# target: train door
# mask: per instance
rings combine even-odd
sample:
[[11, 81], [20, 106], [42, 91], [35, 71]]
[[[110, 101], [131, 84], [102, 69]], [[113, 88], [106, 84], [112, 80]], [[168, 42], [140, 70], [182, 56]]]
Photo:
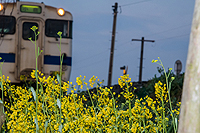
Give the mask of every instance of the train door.
[[[35, 44], [34, 44], [28, 39], [31, 38], [34, 43], [35, 41], [35, 35], [32, 29], [31, 30], [32, 26], [35, 26], [39, 28], [35, 31], [38, 32], [38, 31], [40, 32], [38, 36], [36, 36], [36, 48], [38, 48], [38, 46], [40, 50], [44, 50], [44, 28], [44, 21], [38, 18], [33, 18], [29, 19], [25, 18], [21, 17], [23, 18], [18, 19], [17, 24], [18, 28], [18, 32], [17, 37], [18, 38], [17, 45], [17, 52], [16, 71], [16, 77], [19, 81], [20, 75], [24, 75], [28, 77], [29, 77], [32, 70], [36, 68], [36, 63], [35, 48]], [[43, 71], [43, 53], [41, 53], [41, 54], [38, 58], [38, 70]], [[37, 52], [38, 54], [38, 51]]]

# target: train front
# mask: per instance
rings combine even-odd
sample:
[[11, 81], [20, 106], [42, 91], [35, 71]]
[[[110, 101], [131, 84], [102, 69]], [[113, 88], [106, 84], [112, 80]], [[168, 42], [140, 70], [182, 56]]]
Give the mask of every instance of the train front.
[[[39, 52], [35, 52], [35, 47], [42, 51], [38, 57], [37, 65], [38, 69], [43, 72], [47, 76], [52, 76], [60, 73], [60, 69], [62, 69], [62, 80], [67, 81], [69, 80], [71, 70], [72, 54], [72, 23], [73, 21], [71, 13], [66, 11], [61, 8], [57, 8], [49, 6], [47, 6], [43, 3], [25, 2], [18, 2], [16, 3], [4, 3], [1, 11], [0, 12], [0, 29], [1, 35], [0, 42], [1, 40], [0, 51], [0, 57], [2, 57], [2, 61], [4, 62], [2, 71], [4, 76], [9, 76], [12, 82], [20, 82], [20, 76], [25, 75], [29, 79], [31, 71], [36, 68], [36, 64], [35, 55]], [[34, 26], [38, 27], [37, 28], [36, 32], [39, 33], [37, 37], [31, 29]], [[57, 33], [59, 32], [61, 33], [62, 39], [60, 37]], [[61, 67], [60, 54], [62, 58], [62, 65]], [[29, 40], [31, 39], [35, 44], [34, 44]]]

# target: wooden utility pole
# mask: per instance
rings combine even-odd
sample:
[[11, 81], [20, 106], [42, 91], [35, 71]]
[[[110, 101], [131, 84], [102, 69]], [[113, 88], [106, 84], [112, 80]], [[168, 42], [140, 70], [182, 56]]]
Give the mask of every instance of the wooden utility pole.
[[200, 18], [200, 0], [196, 0], [195, 5], [193, 16], [192, 26], [191, 29], [189, 46], [187, 58], [185, 74], [184, 81], [183, 91], [182, 96], [182, 100], [180, 114], [179, 124], [178, 129], [178, 133], [200, 133]]
[[142, 82], [142, 73], [143, 59], [143, 52], [144, 46], [144, 42], [156, 42], [153, 40], [144, 40], [144, 37], [141, 38], [143, 39], [132, 39], [132, 41], [141, 41], [141, 50], [140, 59], [140, 63], [139, 76], [139, 82]]
[[108, 86], [111, 86], [112, 79], [112, 75], [113, 61], [114, 50], [115, 40], [116, 26], [117, 12], [118, 14], [117, 10], [118, 6], [118, 3], [114, 3], [116, 4], [113, 6], [112, 5], [114, 14], [113, 22], [112, 37], [111, 45], [110, 58], [109, 68], [108, 81]]

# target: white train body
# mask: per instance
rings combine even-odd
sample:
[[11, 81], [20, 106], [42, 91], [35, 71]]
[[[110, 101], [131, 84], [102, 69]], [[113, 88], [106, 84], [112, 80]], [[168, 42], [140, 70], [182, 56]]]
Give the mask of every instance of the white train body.
[[20, 83], [20, 76], [23, 75], [28, 76], [32, 70], [36, 68], [35, 57], [35, 46], [28, 38], [32, 37], [32, 40], [34, 40], [34, 32], [30, 28], [33, 26], [37, 26], [40, 33], [39, 34], [36, 40], [37, 46], [43, 51], [38, 58], [38, 70], [42, 71], [46, 75], [44, 76], [49, 76], [53, 73], [60, 71], [60, 52], [57, 45], [58, 43], [60, 46], [60, 40], [57, 34], [58, 30], [62, 32], [61, 48], [61, 53], [64, 54], [62, 69], [63, 73], [62, 76], [62, 80], [67, 81], [69, 80], [71, 70], [72, 54], [72, 23], [73, 21], [71, 12], [64, 11], [65, 15], [61, 16], [57, 14], [58, 8], [47, 6], [43, 3], [25, 2], [21, 2], [17, 1], [16, 3], [3, 3], [4, 9], [0, 11], [0, 57], [2, 57], [3, 65], [2, 71], [3, 75], [8, 76], [13, 83]]

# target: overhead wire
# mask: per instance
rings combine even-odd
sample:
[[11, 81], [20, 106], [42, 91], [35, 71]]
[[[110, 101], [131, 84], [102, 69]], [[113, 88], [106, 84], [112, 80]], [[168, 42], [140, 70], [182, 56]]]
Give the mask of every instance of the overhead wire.
[[[108, 52], [108, 50], [104, 50], [106, 51], [103, 51], [99, 53], [89, 57], [87, 57], [83, 59], [80, 59], [82, 60], [75, 62], [76, 65], [77, 62], [80, 63], [81, 62], [95, 57], [106, 52]], [[85, 66], [80, 66], [82, 67], [75, 68], [75, 70], [82, 68], [84, 68], [88, 66], [90, 66], [94, 64], [94, 65], [97, 64], [101, 63], [101, 61], [107, 59], [107, 56], [106, 58], [99, 60]], [[122, 44], [126, 44], [130, 42], [130, 41], [126, 42], [122, 43], [121, 42], [120, 47], [124, 45]]]
[[[92, 56], [81, 59], [80, 61], [75, 62], [76, 65], [77, 63], [78, 62], [79, 63], [86, 60], [90, 59], [97, 56], [106, 52], [108, 52], [108, 50], [104, 50], [106, 51], [103, 51], [99, 53]], [[102, 60], [106, 60], [107, 58], [107, 57], [103, 59], [101, 59], [85, 66], [80, 66], [82, 67], [75, 68], [76, 70], [81, 68], [85, 68], [85, 67], [95, 64], [93, 65], [101, 63]], [[120, 43], [118, 46], [120, 47], [125, 45], [126, 44], [130, 43], [132, 41], [125, 41], [127, 42]], [[117, 55], [116, 54], [116, 56], [117, 56]]]
[[[184, 25], [170, 29], [163, 31], [152, 34], [146, 35], [147, 36], [157, 35], [158, 34], [167, 32], [171, 31], [187, 26], [191, 25], [192, 24], [188, 24]], [[90, 66], [97, 65], [95, 64], [103, 63], [101, 62], [106, 60], [104, 59], [100, 59], [102, 60], [99, 60], [90, 64], [87, 64], [87, 65], [76, 68], [75, 67], [76, 71], [78, 69], [84, 68]], [[120, 8], [126, 6], [130, 6], [136, 4], [142, 3], [150, 1], [153, 1], [151, 0], [142, 0], [144, 1], [140, 1], [132, 3], [121, 5]], [[175, 36], [161, 39], [155, 40], [158, 41], [165, 40], [169, 39], [176, 38], [188, 35], [190, 34], [185, 34], [183, 35]], [[99, 55], [103, 53], [108, 52], [106, 51], [108, 50], [104, 51], [92, 56], [93, 57], [88, 57], [81, 60], [82, 61], [84, 61], [90, 59]], [[133, 50], [129, 50], [124, 52], [114, 55], [117, 56], [128, 53], [129, 52]], [[130, 42], [130, 41], [123, 43], [123, 45], [119, 45], [118, 48], [122, 46], [124, 46], [124, 44], [126, 44]], [[135, 48], [139, 47], [139, 45], [136, 47]]]
[[100, 63], [102, 63], [102, 61], [106, 61], [107, 58], [102, 58], [104, 59], [98, 60], [89, 64], [86, 64], [86, 65], [75, 68], [72, 69], [78, 70], [83, 68], [88, 67], [99, 64]]
[[[158, 32], [151, 34], [145, 35], [145, 37], [148, 36], [156, 35], [159, 34], [164, 33], [178, 29], [188, 26], [192, 25], [190, 24], [192, 23], [183, 25], [170, 29], [164, 31]], [[137, 4], [145, 2], [151, 1], [153, 0], [142, 0], [144, 1], [132, 2], [134, 3], [125, 4], [120, 6], [120, 11], [121, 9], [121, 7], [135, 5], [133, 4]], [[169, 39], [180, 37], [185, 36], [190, 34], [185, 34], [183, 35], [182, 35], [171, 37], [160, 39], [157, 40], [157, 41]]]
[[131, 43], [131, 41], [128, 41], [124, 42], [118, 45], [118, 48], [124, 46], [126, 44]]
[[191, 26], [191, 22], [190, 24], [187, 24], [180, 26], [170, 29], [158, 32], [151, 34], [145, 35], [145, 37], [148, 36], [156, 35], [159, 34], [164, 33], [178, 29], [188, 26]]
[[93, 58], [106, 52], [108, 51], [106, 50], [103, 51], [98, 53], [94, 55], [87, 57], [84, 58], [79, 60], [80, 61], [74, 62], [77, 63], [78, 62], [79, 63], [86, 60]]
[[[96, 65], [103, 62], [104, 61], [108, 61], [105, 59], [108, 59], [108, 57], [101, 59], [86, 65], [75, 68], [72, 69], [77, 70], [92, 66]], [[125, 51], [115, 55], [115, 57], [120, 55], [125, 54], [129, 52], [133, 51], [133, 49], [129, 50], [131, 49], [127, 50], [129, 51]], [[125, 45], [123, 44], [127, 44], [131, 42], [132, 41], [128, 41], [128, 42], [121, 43], [120, 46], [120, 47], [123, 46]], [[140, 46], [138, 45], [133, 48], [137, 48]], [[100, 54], [105, 52], [100, 52], [102, 53], [100, 53], [94, 56], [96, 56]], [[83, 61], [87, 60], [87, 59], [86, 57], [84, 60], [80, 60]], [[106, 52], [108, 51], [104, 51]]]
[[[87, 64], [87, 65], [76, 68], [75, 69], [75, 70], [83, 68], [90, 66], [92, 66], [98, 64], [103, 62], [101, 61], [106, 61], [104, 60], [108, 58], [103, 58], [105, 59], [98, 60], [90, 64]], [[185, 34], [176, 36], [169, 37], [156, 40], [154, 41], [157, 41], [155, 42], [169, 39], [178, 38], [184, 36], [186, 36], [190, 34], [189, 33]], [[129, 50], [116, 54], [115, 57], [118, 56], [129, 53], [129, 52], [133, 51], [133, 49], [129, 49]], [[103, 53], [107, 52], [109, 51], [104, 51], [99, 53], [95, 55], [93, 55], [93, 56], [89, 58], [85, 58], [82, 60], [80, 61], [84, 61], [90, 59]], [[128, 42], [125, 42], [119, 45], [118, 46], [117, 48], [124, 46], [126, 44], [130, 43], [130, 41], [126, 41]], [[176, 29], [180, 28], [184, 26], [187, 26], [185, 25], [182, 26], [168, 30], [167, 31], [175, 30]], [[138, 45], [133, 48], [137, 48], [140, 46]], [[166, 31], [162, 31], [163, 33]], [[188, 23], [187, 25], [189, 25]], [[159, 33], [161, 33], [160, 31]]]
[[[155, 40], [155, 42], [165, 40], [176, 38], [182, 37], [185, 36], [190, 35], [190, 33], [185, 34], [176, 36], [175, 36], [164, 38]], [[127, 50], [127, 51], [116, 54], [115, 56], [117, 56], [125, 54], [133, 50], [131, 49], [132, 50]], [[139, 47], [139, 45], [136, 47], [134, 48], [137, 48]], [[152, 45], [152, 47], [153, 47], [153, 46]]]
[[151, 1], [153, 0], [142, 0], [144, 1], [140, 1], [127, 4], [121, 5], [121, 7], [134, 5], [137, 4], [146, 2]]
[[[133, 52], [133, 48], [129, 49], [129, 50], [116, 54], [115, 57], [120, 56], [124, 54], [126, 54], [130, 52]], [[136, 48], [140, 47], [140, 45], [136, 45], [138, 46], [134, 47], [136, 51]]]
[[190, 33], [185, 34], [176, 36], [168, 37], [169, 38], [164, 38], [156, 40], [155, 41], [167, 40], [168, 39], [177, 38], [190, 35]]
[[[115, 57], [121, 55], [125, 54], [131, 51], [133, 51], [133, 49], [135, 49], [139, 47], [139, 45], [135, 45], [134, 47], [129, 49], [126, 51], [119, 53], [116, 54]], [[131, 43], [133, 41], [128, 41]], [[119, 46], [123, 46], [125, 45], [121, 45]], [[118, 48], [119, 48], [119, 47], [118, 46]]]
[[122, 8], [120, 7], [129, 6], [142, 3], [150, 1], [153, 1], [151, 0], [142, 0], [144, 1], [140, 1], [132, 3], [121, 5], [119, 7], [120, 11], [120, 15], [122, 12]]
[[[132, 3], [126, 4], [119, 6], [120, 8], [120, 13], [121, 11], [121, 7], [134, 5], [137, 4], [146, 2], [151, 1], [153, 0], [142, 0], [144, 1], [140, 1]], [[104, 51], [102, 52], [101, 52], [95, 55], [88, 57], [85, 58], [80, 60], [80, 61], [77, 62], [81, 62], [95, 57], [103, 53], [107, 52], [108, 51]], [[130, 42], [129, 40], [128, 42], [122, 43], [125, 44], [126, 44]], [[118, 46], [120, 47], [124, 46], [122, 45]], [[81, 67], [79, 68], [83, 68], [85, 67]], [[97, 62], [92, 63], [94, 64]], [[96, 61], [99, 62], [101, 61]], [[89, 65], [85, 66], [86, 67]], [[129, 49], [129, 51], [130, 51], [130, 50]], [[124, 51], [124, 53], [125, 53], [125, 52]], [[123, 54], [123, 53], [122, 52], [122, 54]], [[117, 55], [116, 54], [116, 56], [117, 56]], [[76, 63], [76, 62], [75, 61], [75, 63]]]

